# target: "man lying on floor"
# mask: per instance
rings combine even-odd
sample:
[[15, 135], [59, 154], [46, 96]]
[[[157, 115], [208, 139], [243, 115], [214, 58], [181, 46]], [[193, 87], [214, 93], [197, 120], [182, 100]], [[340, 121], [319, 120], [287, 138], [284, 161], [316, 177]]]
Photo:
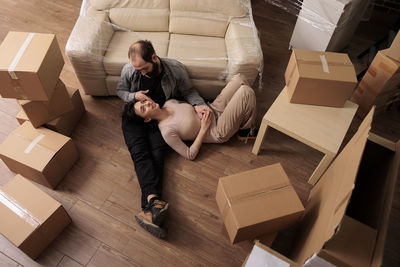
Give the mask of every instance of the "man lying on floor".
[[135, 216], [136, 221], [146, 230], [156, 236], [161, 238], [166, 236], [166, 230], [163, 225], [168, 209], [168, 203], [162, 199], [162, 183], [165, 148], [168, 148], [157, 127], [152, 127], [148, 123], [133, 121], [125, 115], [129, 103], [134, 103], [138, 101], [154, 101], [162, 106], [168, 98], [181, 98], [189, 103], [197, 113], [200, 119], [209, 108], [191, 84], [189, 77], [183, 64], [173, 59], [163, 58], [158, 57], [150, 41], [141, 40], [134, 43], [129, 47], [128, 54], [129, 62], [123, 68], [120, 81], [117, 86], [117, 95], [125, 102], [122, 120], [122, 129], [125, 141], [133, 160], [142, 195], [141, 202], [142, 211]]

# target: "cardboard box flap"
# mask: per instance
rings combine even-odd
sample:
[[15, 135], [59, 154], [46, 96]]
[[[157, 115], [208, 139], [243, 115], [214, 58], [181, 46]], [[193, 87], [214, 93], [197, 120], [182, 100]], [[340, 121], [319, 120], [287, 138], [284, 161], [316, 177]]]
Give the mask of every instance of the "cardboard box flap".
[[0, 153], [6, 156], [38, 170], [43, 170], [48, 163], [54, 156], [70, 139], [70, 138], [45, 128], [39, 128], [35, 129], [30, 122], [26, 122], [11, 133], [7, 138], [0, 146]]
[[[16, 64], [14, 70], [22, 72], [37, 72], [50, 46], [55, 39], [55, 35], [53, 34], [30, 33], [26, 32], [23, 33], [19, 32], [9, 32], [0, 47], [0, 58], [2, 59], [0, 62], [0, 70], [8, 70], [12, 63]], [[19, 60], [15, 58], [19, 56]]]
[[[392, 60], [394, 59], [390, 57], [390, 49], [386, 49], [378, 51], [378, 53], [381, 53], [387, 57], [389, 57], [391, 60], [387, 62], [386, 63], [386, 64], [390, 64], [390, 66], [386, 67], [387, 66], [383, 66], [383, 69], [390, 73], [395, 73], [398, 69], [400, 66], [400, 61], [396, 60]], [[381, 64], [383, 64], [382, 62]]]
[[333, 162], [310, 193], [309, 201], [306, 207], [305, 214], [300, 226], [301, 228], [300, 234], [295, 244], [293, 252], [293, 257], [295, 261], [303, 263], [315, 253], [319, 252], [327, 240], [331, 238], [340, 220], [343, 216], [349, 199], [348, 194], [352, 191], [360, 162], [372, 121], [374, 109], [372, 109], [360, 126], [356, 133], [342, 151]]
[[318, 255], [339, 266], [370, 266], [374, 249], [375, 247], [377, 232], [376, 230], [348, 216], [344, 216], [340, 226], [340, 230], [333, 238], [326, 242], [323, 249], [319, 253]]
[[258, 241], [256, 241], [252, 250], [249, 256], [243, 266], [245, 267], [260, 266], [286, 267], [292, 266], [295, 267], [300, 267], [301, 265], [296, 263], [285, 257], [276, 252]]
[[390, 163], [390, 169], [388, 170], [388, 174], [386, 187], [385, 198], [383, 206], [384, 207], [381, 211], [380, 222], [377, 228], [379, 229], [377, 239], [376, 245], [372, 261], [371, 266], [381, 266], [384, 253], [385, 241], [386, 239], [390, 216], [390, 211], [391, 209], [396, 186], [397, 178], [399, 174], [400, 162], [400, 140], [395, 143], [391, 141], [376, 135], [370, 134], [369, 139], [374, 142], [383, 146], [395, 152], [395, 154]]
[[387, 49], [387, 55], [393, 59], [399, 61], [400, 61], [400, 33], [398, 32], [389, 49]]
[[16, 116], [17, 119], [21, 119], [22, 120], [27, 121], [29, 120], [26, 114], [23, 109], [21, 109]]
[[347, 54], [339, 53], [327, 52], [323, 52], [307, 50], [300, 50], [294, 49], [294, 53], [295, 55], [299, 73], [301, 77], [306, 78], [320, 79], [329, 80], [349, 82], [356, 83], [357, 81], [355, 71], [353, 65], [350, 60]]

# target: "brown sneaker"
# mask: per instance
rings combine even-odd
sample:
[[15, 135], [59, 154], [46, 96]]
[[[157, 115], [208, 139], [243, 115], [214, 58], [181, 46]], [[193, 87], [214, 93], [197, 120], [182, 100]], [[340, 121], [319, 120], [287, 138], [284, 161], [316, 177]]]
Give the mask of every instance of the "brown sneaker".
[[167, 213], [169, 205], [167, 202], [156, 198], [151, 198], [148, 204], [147, 210], [150, 210], [152, 215], [152, 223], [159, 226], [162, 225], [167, 215]]
[[152, 222], [152, 212], [150, 211], [141, 211], [138, 215], [134, 216], [139, 225], [145, 229], [147, 231], [153, 235], [159, 238], [165, 238], [167, 234], [167, 230], [157, 225]]

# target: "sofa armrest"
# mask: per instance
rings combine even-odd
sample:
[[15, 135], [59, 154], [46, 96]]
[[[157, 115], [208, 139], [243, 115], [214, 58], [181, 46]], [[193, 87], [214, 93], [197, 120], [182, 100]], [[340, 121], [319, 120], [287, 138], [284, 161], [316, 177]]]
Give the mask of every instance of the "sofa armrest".
[[86, 94], [95, 95], [108, 95], [108, 92], [105, 81], [106, 75], [103, 64], [104, 55], [114, 32], [112, 25], [109, 21], [108, 15], [104, 12], [100, 11], [90, 11], [84, 16], [79, 17], [71, 33], [66, 46], [65, 52], [71, 63], [79, 80], [81, 83]]
[[250, 84], [253, 84], [259, 72], [261, 72], [263, 65], [263, 56], [257, 30], [249, 17], [244, 18], [236, 18], [231, 20], [226, 33], [225, 38], [228, 60], [228, 75], [227, 79], [229, 82], [235, 74], [240, 73], [244, 75]]

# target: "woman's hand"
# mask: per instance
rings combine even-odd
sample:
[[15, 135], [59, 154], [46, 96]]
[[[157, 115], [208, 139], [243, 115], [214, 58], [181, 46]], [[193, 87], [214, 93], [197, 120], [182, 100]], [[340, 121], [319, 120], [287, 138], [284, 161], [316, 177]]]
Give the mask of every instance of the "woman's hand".
[[206, 110], [205, 112], [204, 110], [203, 116], [201, 120], [201, 130], [206, 131], [207, 131], [211, 124], [211, 119], [212, 115], [210, 110]]

